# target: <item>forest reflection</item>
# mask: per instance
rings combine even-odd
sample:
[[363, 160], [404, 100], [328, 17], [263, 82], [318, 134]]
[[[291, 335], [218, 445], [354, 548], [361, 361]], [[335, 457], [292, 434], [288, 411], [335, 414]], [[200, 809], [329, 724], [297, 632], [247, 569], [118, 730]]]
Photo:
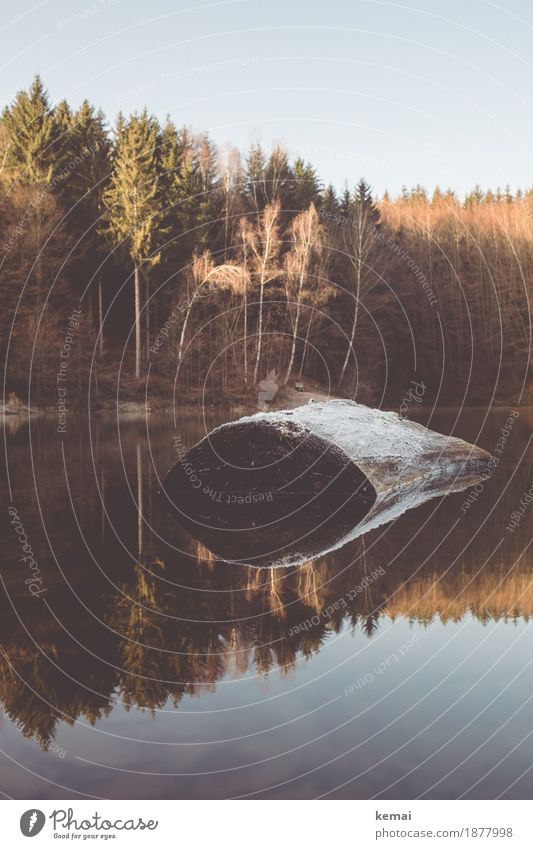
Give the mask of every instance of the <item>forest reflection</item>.
[[[529, 619], [533, 614], [533, 562], [527, 543], [531, 536], [531, 517], [528, 513], [512, 535], [504, 530], [510, 515], [533, 479], [531, 457], [519, 461], [530, 430], [524, 416], [517, 426], [508, 456], [467, 514], [462, 512], [464, 493], [427, 504], [337, 552], [290, 570], [261, 569], [218, 562], [161, 510], [156, 497], [157, 479], [168, 468], [171, 431], [168, 427], [147, 436], [144, 423], [132, 424], [121, 433], [121, 452], [117, 452], [117, 434], [112, 424], [92, 433], [94, 466], [88, 461], [89, 435], [82, 427], [60, 447], [52, 428], [43, 422], [31, 425], [36, 488], [28, 453], [28, 430], [25, 425], [12, 434], [10, 473], [17, 506], [45, 578], [46, 594], [34, 599], [25, 587], [19, 561], [20, 553], [10, 528], [5, 534], [0, 626], [0, 696], [5, 716], [18, 723], [24, 734], [51, 741], [59, 723], [84, 719], [93, 724], [110, 714], [115, 704], [153, 710], [170, 702], [177, 707], [185, 696], [200, 696], [228, 676], [290, 674], [296, 665], [312, 658], [333, 635], [348, 627], [372, 636], [385, 618], [402, 618], [428, 626], [435, 621], [456, 622], [471, 615], [481, 621]], [[190, 445], [199, 435], [197, 422], [189, 435]], [[492, 448], [490, 432], [485, 434], [483, 447]]]

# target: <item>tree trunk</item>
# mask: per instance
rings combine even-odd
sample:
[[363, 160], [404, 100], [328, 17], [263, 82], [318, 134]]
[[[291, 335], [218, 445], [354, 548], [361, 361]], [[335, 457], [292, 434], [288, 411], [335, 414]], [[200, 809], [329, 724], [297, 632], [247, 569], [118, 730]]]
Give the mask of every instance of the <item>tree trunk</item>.
[[141, 374], [141, 318], [140, 295], [140, 288], [139, 269], [137, 265], [135, 265], [134, 274], [134, 289], [135, 311], [135, 375], [138, 380]]
[[101, 277], [99, 275], [98, 280], [98, 310], [99, 332], [99, 353], [101, 357], [104, 352], [104, 344], [103, 313], [103, 294]]
[[301, 360], [299, 372], [299, 378], [301, 378], [303, 371], [308, 347], [311, 328], [314, 316], [314, 310], [311, 310], [311, 313], [307, 327], [303, 350]]
[[338, 381], [337, 386], [341, 386], [350, 356], [353, 350], [358, 317], [360, 290], [360, 271], [357, 272], [357, 284], [355, 298], [355, 309], [350, 338], [345, 358]]
[[258, 333], [258, 339], [253, 381], [255, 386], [257, 383], [258, 371], [261, 354], [262, 344], [263, 309], [263, 301], [264, 283], [261, 281], [260, 290], [259, 310]]
[[145, 314], [146, 312], [145, 319], [146, 327], [145, 331], [146, 337], [145, 341], [146, 353], [146, 361], [150, 360], [149, 359], [150, 333], [150, 300], [149, 283], [148, 276], [149, 275], [145, 274], [145, 293], [146, 291], [145, 300]]
[[261, 268], [260, 281], [259, 319], [258, 334], [258, 341], [255, 366], [254, 371], [254, 385], [256, 385], [261, 354], [262, 344], [263, 311], [264, 291], [266, 280], [266, 269], [268, 258], [270, 254], [270, 243], [271, 235], [269, 230], [263, 250], [263, 259]]
[[293, 334], [290, 359], [285, 379], [285, 383], [288, 382], [291, 374], [294, 362], [297, 340], [299, 320], [301, 295], [301, 286], [298, 292], [296, 313], [294, 326], [293, 329]]
[[143, 483], [141, 446], [137, 443], [136, 450], [137, 484], [137, 540], [138, 554], [139, 560], [142, 556], [143, 546]]
[[247, 390], [248, 386], [248, 354], [247, 350], [248, 340], [248, 321], [247, 284], [245, 280], [244, 287], [244, 385]]
[[196, 293], [195, 293], [188, 303], [180, 337], [178, 352], [178, 361], [180, 364], [183, 354], [183, 350], [185, 338], [186, 331], [187, 327], [193, 304], [195, 299]]

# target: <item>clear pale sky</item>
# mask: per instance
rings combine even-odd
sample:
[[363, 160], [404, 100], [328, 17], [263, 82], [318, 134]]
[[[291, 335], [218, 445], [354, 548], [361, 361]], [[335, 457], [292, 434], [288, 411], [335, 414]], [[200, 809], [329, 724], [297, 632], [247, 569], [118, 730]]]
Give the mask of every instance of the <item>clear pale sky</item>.
[[39, 72], [54, 102], [65, 96], [75, 107], [85, 98], [102, 107], [111, 123], [120, 109], [127, 112], [147, 106], [162, 119], [168, 113], [176, 123], [208, 130], [221, 146], [230, 141], [244, 149], [256, 138], [266, 145], [282, 142], [292, 154], [312, 159], [324, 180], [339, 186], [365, 176], [377, 192], [398, 192], [402, 185], [451, 186], [461, 194], [477, 183], [486, 188], [510, 183], [513, 188], [533, 186], [533, 4], [528, 0], [406, 0], [405, 4], [364, 0], [241, 0], [209, 3], [202, 0], [46, 0], [22, 0], [2, 6], [0, 100], [4, 105]]

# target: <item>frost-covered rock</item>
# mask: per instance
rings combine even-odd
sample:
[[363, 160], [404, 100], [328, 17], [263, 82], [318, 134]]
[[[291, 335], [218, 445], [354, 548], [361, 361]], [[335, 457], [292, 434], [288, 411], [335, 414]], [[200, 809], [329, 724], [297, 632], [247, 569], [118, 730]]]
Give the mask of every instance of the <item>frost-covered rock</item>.
[[486, 452], [457, 438], [444, 436], [389, 412], [382, 412], [343, 399], [269, 413], [258, 413], [217, 428], [176, 463], [165, 479], [164, 491], [180, 522], [220, 558], [260, 565], [294, 565], [335, 549], [432, 498], [464, 489], [479, 479], [490, 457]]

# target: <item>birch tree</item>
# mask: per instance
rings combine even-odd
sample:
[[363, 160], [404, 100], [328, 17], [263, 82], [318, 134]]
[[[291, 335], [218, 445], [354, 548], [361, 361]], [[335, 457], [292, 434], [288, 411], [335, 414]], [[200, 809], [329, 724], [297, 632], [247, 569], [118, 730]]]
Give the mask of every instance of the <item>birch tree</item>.
[[280, 249], [279, 226], [280, 204], [278, 200], [266, 206], [259, 219], [258, 225], [247, 232], [248, 245], [253, 278], [256, 282], [259, 289], [259, 297], [257, 341], [253, 381], [256, 385], [261, 357], [263, 338], [264, 302], [265, 289], [269, 283], [279, 276], [279, 257]]
[[289, 305], [289, 314], [294, 313], [292, 324], [292, 340], [290, 357], [285, 378], [285, 384], [290, 378], [294, 363], [299, 330], [302, 299], [309, 275], [313, 272], [315, 264], [321, 251], [320, 238], [320, 228], [317, 211], [312, 203], [308, 210], [300, 213], [293, 221], [291, 225], [291, 235], [293, 242], [293, 246], [285, 256], [286, 288]]

